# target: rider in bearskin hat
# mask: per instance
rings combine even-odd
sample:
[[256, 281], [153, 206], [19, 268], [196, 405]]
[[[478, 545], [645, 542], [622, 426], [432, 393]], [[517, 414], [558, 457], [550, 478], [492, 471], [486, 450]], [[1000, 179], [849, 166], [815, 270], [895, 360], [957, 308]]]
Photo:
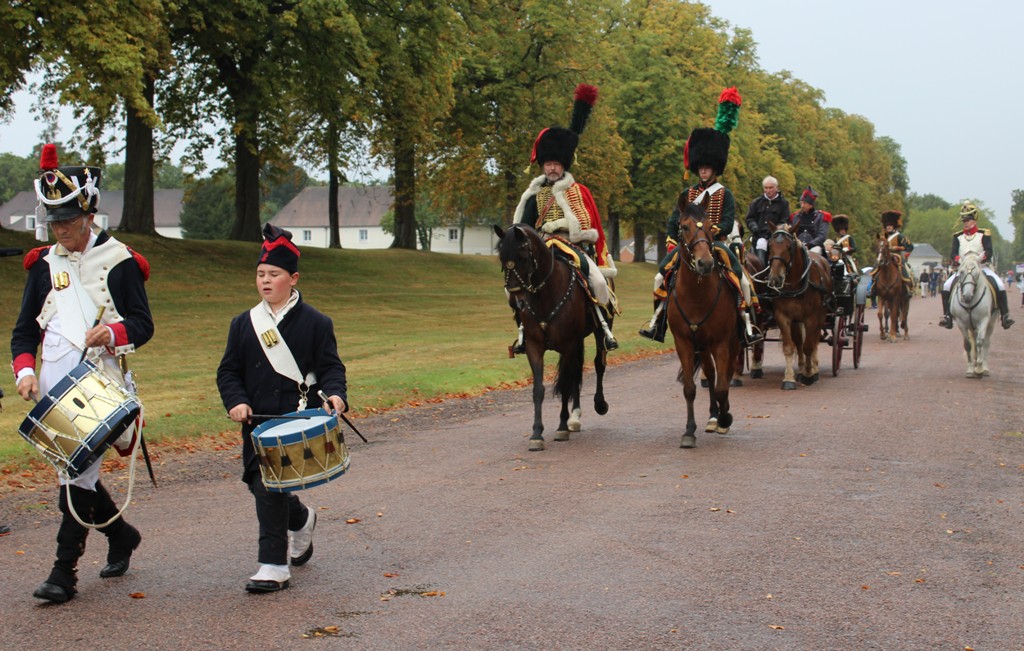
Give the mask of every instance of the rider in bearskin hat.
[[[901, 276], [908, 295], [913, 295], [915, 284], [910, 266], [907, 257], [914, 248], [913, 243], [898, 230], [902, 227], [902, 213], [895, 210], [887, 210], [880, 215], [884, 230], [882, 237], [888, 241], [890, 251], [901, 254]], [[879, 269], [877, 265], [870, 273], [873, 278]], [[871, 295], [875, 295], [875, 284], [872, 282]]]
[[[965, 200], [960, 210], [960, 217], [963, 224], [963, 229], [953, 234], [950, 258], [954, 267], [958, 267], [961, 257], [970, 252], [981, 256], [982, 270], [997, 287], [997, 302], [1001, 317], [1001, 325], [1006, 330], [1015, 322], [1009, 316], [1007, 295], [1002, 279], [989, 266], [993, 253], [990, 229], [979, 229], [977, 225], [978, 209], [973, 203]], [[946, 281], [941, 292], [943, 315], [939, 322], [940, 326], [950, 330], [953, 326], [950, 310], [950, 298], [952, 286], [959, 275], [954, 272]]]
[[[513, 222], [529, 224], [546, 238], [556, 237], [575, 245], [587, 260], [589, 288], [596, 303], [594, 314], [604, 332], [606, 349], [613, 350], [619, 347], [605, 316], [616, 310], [614, 297], [606, 279], [614, 277], [617, 272], [607, 246], [597, 206], [589, 189], [576, 181], [569, 171], [574, 161], [579, 140], [597, 98], [597, 87], [580, 83], [575, 90], [573, 112], [569, 128], [553, 126], [541, 130], [534, 142], [531, 163], [537, 163], [542, 174], [533, 179], [521, 198], [514, 215]], [[518, 337], [512, 348], [512, 353], [525, 353], [524, 332], [517, 313]], [[586, 250], [592, 246], [593, 254]]]
[[752, 314], [756, 298], [750, 289], [750, 284], [734, 250], [726, 242], [738, 227], [733, 193], [718, 180], [727, 166], [730, 143], [729, 132], [736, 126], [741, 98], [734, 86], [721, 91], [715, 128], [697, 128], [692, 131], [684, 148], [684, 168], [698, 176], [698, 182], [684, 190], [679, 196], [666, 226], [666, 241], [670, 253], [661, 261], [659, 273], [655, 276], [655, 311], [649, 323], [638, 332], [643, 336], [663, 343], [667, 325], [667, 314], [664, 308], [668, 293], [666, 282], [671, 272], [678, 264], [678, 230], [681, 214], [679, 206], [685, 202], [701, 205], [715, 238], [714, 247], [725, 252], [728, 257], [732, 271], [740, 279], [742, 298], [740, 311], [745, 324], [745, 338], [748, 344], [758, 342], [762, 337], [754, 325], [755, 319]]

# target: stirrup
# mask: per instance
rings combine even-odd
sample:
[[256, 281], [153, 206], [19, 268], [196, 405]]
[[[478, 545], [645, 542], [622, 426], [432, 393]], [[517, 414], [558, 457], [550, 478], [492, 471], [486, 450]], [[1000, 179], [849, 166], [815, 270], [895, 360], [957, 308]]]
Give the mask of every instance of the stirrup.
[[745, 342], [749, 347], [763, 341], [764, 337], [760, 329], [756, 326], [752, 326], [751, 332], [749, 335], [744, 328], [743, 334]]
[[1007, 329], [1012, 326], [1016, 322], [1012, 319], [1011, 319], [1008, 313], [1001, 314], [1001, 324], [1003, 329]]
[[953, 325], [951, 315], [944, 314], [938, 323], [939, 326], [948, 329], [952, 329]]

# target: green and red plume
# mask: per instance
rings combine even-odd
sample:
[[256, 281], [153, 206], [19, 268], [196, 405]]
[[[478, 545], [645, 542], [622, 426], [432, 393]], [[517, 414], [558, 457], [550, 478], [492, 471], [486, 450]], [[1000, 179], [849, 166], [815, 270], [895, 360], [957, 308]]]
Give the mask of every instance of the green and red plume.
[[714, 128], [721, 133], [728, 134], [734, 129], [738, 122], [738, 114], [742, 101], [736, 86], [724, 89], [720, 95], [719, 100], [719, 105]]
[[573, 110], [569, 128], [578, 135], [582, 134], [598, 96], [598, 88], [595, 86], [581, 83], [575, 88]]
[[59, 167], [58, 156], [56, 146], [57, 145], [50, 143], [43, 145], [40, 160], [40, 170], [46, 171], [56, 169]]

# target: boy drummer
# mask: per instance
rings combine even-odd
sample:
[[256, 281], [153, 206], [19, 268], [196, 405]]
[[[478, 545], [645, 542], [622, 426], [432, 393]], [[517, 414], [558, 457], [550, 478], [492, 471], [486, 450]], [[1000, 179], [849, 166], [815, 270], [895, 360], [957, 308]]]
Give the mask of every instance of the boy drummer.
[[253, 414], [276, 415], [324, 406], [317, 394], [321, 391], [328, 395], [331, 411], [347, 412], [345, 367], [339, 358], [332, 320], [304, 302], [297, 288], [299, 251], [291, 240], [291, 233], [267, 223], [264, 228], [264, 241], [256, 269], [256, 287], [261, 299], [260, 304], [232, 319], [224, 355], [217, 372], [217, 384], [224, 405], [231, 419], [242, 424], [243, 454], [243, 479], [254, 496], [259, 527], [258, 570], [244, 587], [252, 593], [274, 592], [287, 588], [291, 577], [289, 566], [302, 566], [313, 553], [312, 535], [316, 524], [316, 512], [304, 506], [294, 492], [270, 492], [264, 486], [251, 433], [259, 423], [252, 420]]

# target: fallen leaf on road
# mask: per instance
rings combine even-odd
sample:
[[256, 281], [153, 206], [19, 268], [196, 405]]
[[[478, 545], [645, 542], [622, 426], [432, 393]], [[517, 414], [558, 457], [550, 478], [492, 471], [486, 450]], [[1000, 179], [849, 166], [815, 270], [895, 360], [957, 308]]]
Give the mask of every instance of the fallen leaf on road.
[[349, 524], [353, 524], [357, 523], [361, 521], [359, 518], [350, 518], [345, 521], [345, 522]]
[[709, 510], [712, 512], [718, 512], [722, 510], [718, 507], [711, 507]]
[[778, 625], [769, 625], [769, 627], [775, 630], [785, 630], [784, 626]]
[[400, 576], [398, 575], [400, 574], [396, 573], [385, 572], [384, 574], [383, 572], [383, 576], [387, 578], [394, 578]]
[[134, 599], [140, 599], [145, 598], [145, 593], [141, 592], [134, 592], [129, 594], [130, 597]]

